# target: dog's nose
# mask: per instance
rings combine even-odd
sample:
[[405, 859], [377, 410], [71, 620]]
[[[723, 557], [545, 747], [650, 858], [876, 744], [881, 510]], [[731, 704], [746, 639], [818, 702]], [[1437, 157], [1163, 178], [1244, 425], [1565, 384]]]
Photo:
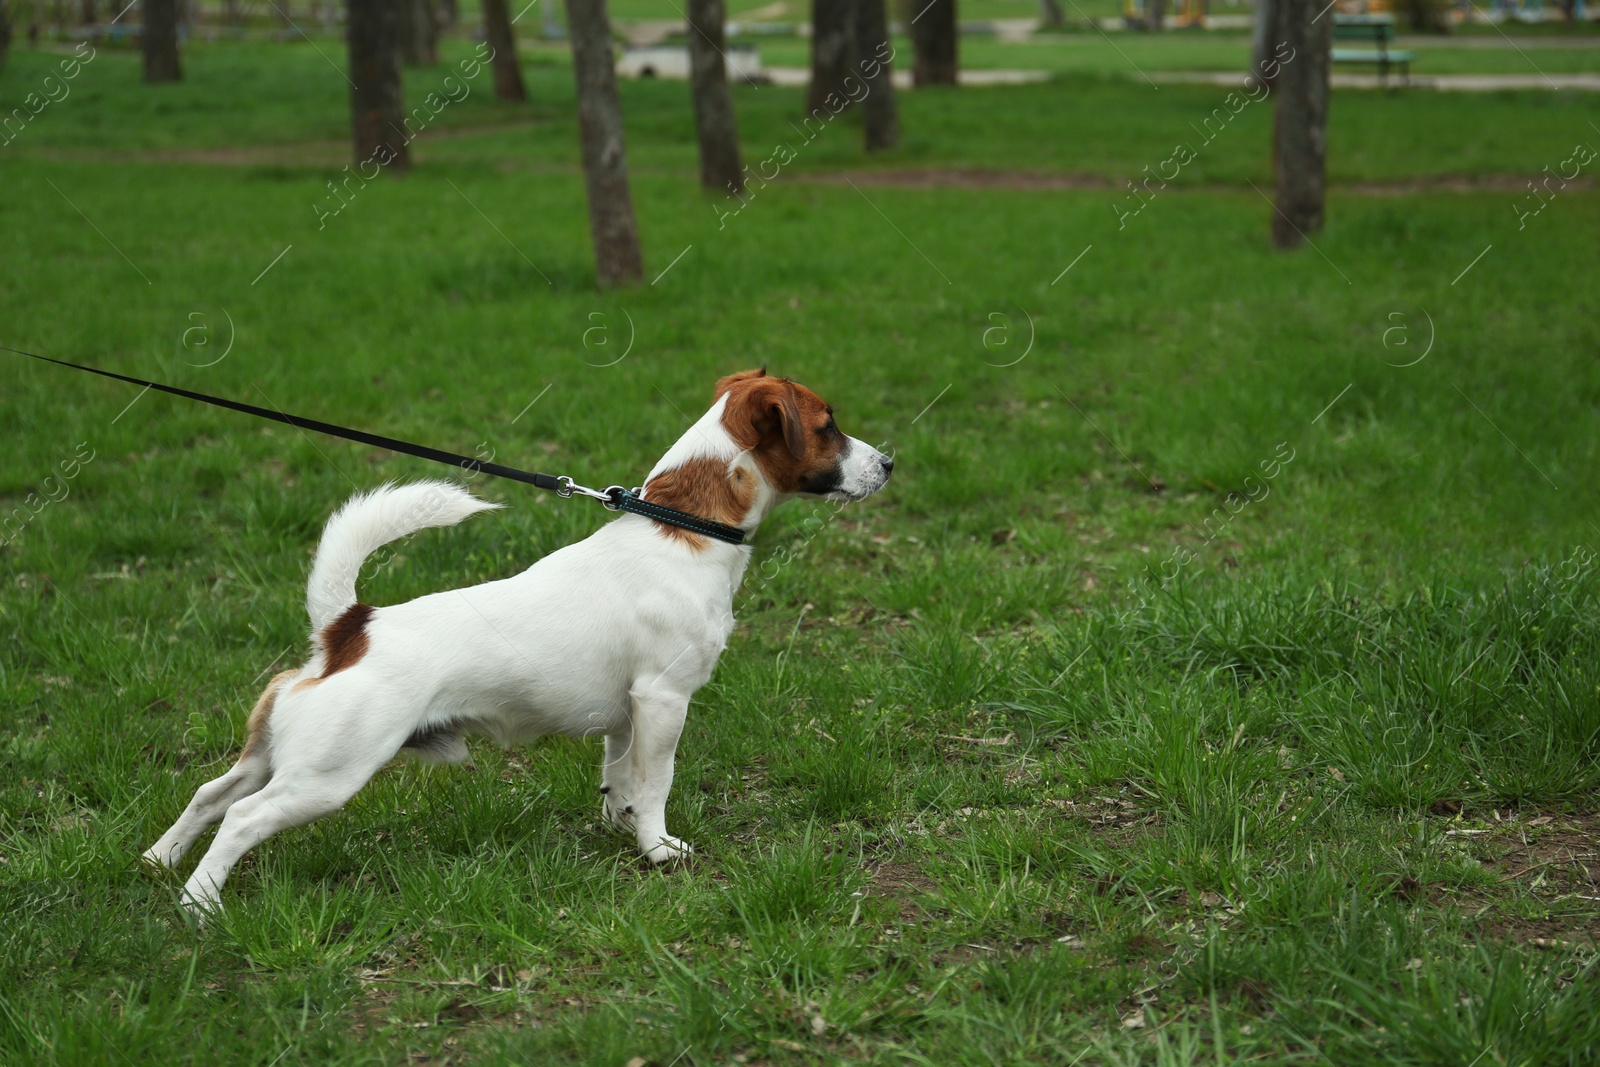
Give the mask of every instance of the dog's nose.
[[892, 472], [894, 465], [894, 461], [892, 457], [885, 455], [880, 458], [880, 462], [884, 472], [886, 475]]

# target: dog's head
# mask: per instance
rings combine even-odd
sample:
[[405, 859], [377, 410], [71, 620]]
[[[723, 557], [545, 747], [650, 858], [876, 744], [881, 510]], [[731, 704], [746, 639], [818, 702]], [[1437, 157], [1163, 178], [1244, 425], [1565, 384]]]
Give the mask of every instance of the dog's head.
[[883, 488], [893, 469], [893, 459], [871, 446], [840, 431], [835, 422], [832, 408], [812, 391], [785, 378], [768, 376], [763, 368], [725, 376], [716, 385], [714, 399], [725, 400], [721, 417], [723, 427], [740, 448], [752, 455], [764, 478], [777, 494], [818, 496], [837, 501], [860, 500]]

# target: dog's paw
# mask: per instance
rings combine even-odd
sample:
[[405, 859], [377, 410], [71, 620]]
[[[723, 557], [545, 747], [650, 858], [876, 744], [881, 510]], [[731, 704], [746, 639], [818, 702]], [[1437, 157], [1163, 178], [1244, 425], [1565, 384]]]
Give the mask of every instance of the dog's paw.
[[634, 826], [634, 810], [632, 805], [625, 803], [623, 799], [612, 794], [605, 797], [602, 806], [602, 818], [606, 825], [619, 830], [632, 830]]
[[160, 850], [155, 846], [140, 855], [139, 859], [142, 867], [146, 872], [159, 876], [164, 877], [172, 873], [176, 868], [176, 861], [170, 853]]
[[667, 836], [660, 839], [655, 846], [645, 851], [645, 858], [654, 865], [687, 862], [694, 853], [692, 846], [678, 838]]
[[204, 930], [216, 919], [221, 910], [221, 901], [217, 895], [201, 893], [197, 894], [186, 887], [180, 897], [180, 906], [189, 923], [197, 930]]

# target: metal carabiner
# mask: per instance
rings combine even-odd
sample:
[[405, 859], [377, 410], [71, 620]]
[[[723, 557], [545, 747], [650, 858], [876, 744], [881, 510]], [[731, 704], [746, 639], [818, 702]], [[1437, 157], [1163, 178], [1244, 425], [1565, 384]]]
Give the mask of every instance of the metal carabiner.
[[603, 492], [580, 485], [567, 475], [556, 478], [561, 487], [556, 490], [557, 494], [563, 498], [571, 498], [574, 494], [579, 494], [607, 502], [611, 499], [608, 491]]

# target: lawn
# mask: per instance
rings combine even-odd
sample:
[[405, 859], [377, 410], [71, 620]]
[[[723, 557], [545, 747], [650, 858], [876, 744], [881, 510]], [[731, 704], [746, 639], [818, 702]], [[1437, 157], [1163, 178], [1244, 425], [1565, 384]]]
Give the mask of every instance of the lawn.
[[[680, 871], [643, 870], [630, 840], [598, 827], [599, 742], [554, 740], [511, 752], [475, 743], [473, 769], [394, 764], [338, 816], [272, 839], [239, 865], [216, 923], [197, 932], [136, 858], [237, 751], [261, 679], [303, 652], [305, 570], [322, 522], [353, 491], [440, 468], [8, 356], [0, 366], [0, 514], [11, 516], [0, 566], [0, 1060], [29, 1063], [626, 1063], [1592, 1064], [1600, 1044], [1600, 677], [1600, 374], [1592, 183], [1567, 188], [1518, 227], [1524, 185], [1599, 137], [1600, 101], [1587, 94], [1334, 94], [1327, 229], [1294, 255], [1268, 249], [1270, 105], [1251, 104], [1135, 216], [1128, 189], [1223, 101], [1218, 89], [1078, 74], [1042, 86], [901, 95], [906, 146], [867, 164], [852, 115], [803, 141], [799, 92], [766, 86], [736, 95], [748, 160], [787, 139], [798, 158], [736, 215], [698, 190], [685, 86], [632, 82], [621, 89], [650, 285], [595, 293], [566, 67], [529, 62], [530, 106], [494, 105], [483, 83], [419, 139], [414, 173], [370, 185], [318, 226], [345, 157], [347, 86], [312, 46], [193, 45], [182, 86], [139, 86], [136, 58], [107, 49], [0, 154], [0, 343], [603, 484], [635, 482], [706, 404], [716, 376], [762, 362], [823, 392], [846, 430], [896, 452], [890, 488], [858, 506], [787, 504], [759, 534], [728, 652], [691, 709], [668, 817], [699, 854]], [[361, 590], [376, 605], [511, 574], [607, 520], [603, 510], [486, 478], [473, 486], [508, 510], [408, 540]], [[23, 48], [0, 78], [7, 111], [54, 65]], [[447, 72], [407, 73], [418, 101]]]

